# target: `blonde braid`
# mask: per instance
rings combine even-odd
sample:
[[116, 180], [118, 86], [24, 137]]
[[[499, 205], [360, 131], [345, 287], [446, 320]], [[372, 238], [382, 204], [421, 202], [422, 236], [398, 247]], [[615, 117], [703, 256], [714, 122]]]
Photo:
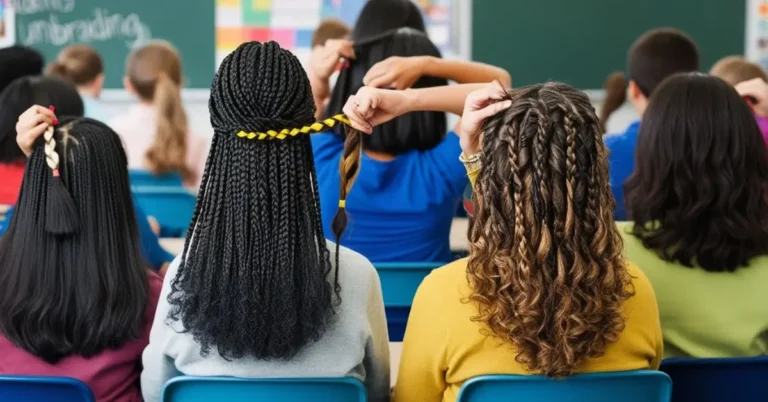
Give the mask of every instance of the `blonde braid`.
[[54, 176], [58, 176], [59, 156], [55, 149], [56, 145], [56, 141], [54, 137], [54, 128], [51, 124], [46, 130], [44, 134], [45, 145], [44, 148], [46, 157], [46, 161], [49, 167], [53, 171]]

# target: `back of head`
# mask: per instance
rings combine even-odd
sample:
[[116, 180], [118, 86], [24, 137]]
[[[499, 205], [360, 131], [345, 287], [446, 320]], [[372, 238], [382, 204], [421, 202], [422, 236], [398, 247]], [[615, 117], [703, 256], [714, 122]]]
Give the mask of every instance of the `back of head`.
[[56, 60], [47, 67], [46, 74], [60, 77], [71, 81], [77, 86], [90, 85], [104, 73], [104, 68], [102, 59], [98, 52], [90, 46], [86, 45], [72, 45], [63, 49], [59, 54]]
[[700, 62], [698, 48], [692, 39], [682, 31], [671, 28], [659, 28], [647, 32], [638, 38], [631, 47], [627, 59], [628, 75], [630, 80], [634, 81], [645, 97], [650, 97], [657, 86], [666, 78], [676, 73], [698, 71]]
[[622, 304], [631, 294], [630, 277], [621, 257], [622, 241], [613, 219], [614, 201], [609, 187], [607, 156], [595, 111], [586, 94], [567, 85], [559, 83], [546, 83], [513, 90], [508, 95], [512, 106], [487, 120], [483, 129], [482, 165], [474, 190], [474, 214], [469, 233], [470, 256], [468, 266], [468, 276], [472, 289], [470, 299], [479, 306], [479, 320], [487, 324], [495, 336], [513, 344], [518, 352], [517, 361], [527, 366], [531, 372], [552, 376], [566, 376], [572, 374], [588, 359], [602, 355], [623, 329]]
[[760, 78], [764, 81], [768, 81], [768, 75], [764, 69], [759, 65], [748, 61], [740, 56], [728, 56], [719, 60], [710, 70], [710, 74], [720, 78], [732, 85], [756, 78]]
[[426, 33], [425, 25], [420, 8], [411, 0], [368, 0], [358, 16], [357, 20], [352, 32], [352, 38], [355, 42], [375, 37], [396, 29], [405, 27]]
[[41, 53], [34, 49], [23, 46], [13, 46], [0, 49], [0, 92], [8, 85], [15, 80], [21, 77], [39, 75], [43, 73], [44, 61]]
[[225, 358], [255, 357], [259, 359], [290, 358], [306, 345], [320, 338], [333, 317], [333, 290], [330, 277], [331, 265], [321, 224], [317, 180], [310, 141], [307, 134], [288, 135], [283, 139], [263, 139], [257, 134], [311, 125], [314, 121], [315, 108], [309, 81], [301, 64], [295, 56], [275, 43], [248, 42], [243, 44], [223, 60], [212, 84], [209, 106], [214, 135], [178, 274], [172, 285], [170, 318], [183, 323], [184, 328], [200, 343], [204, 355], [212, 348]]
[[[69, 355], [93, 356], [106, 349], [114, 348], [140, 336], [148, 298], [147, 271], [140, 257], [136, 218], [133, 211], [127, 172], [127, 160], [119, 137], [109, 128], [96, 120], [63, 118], [51, 137], [36, 146], [28, 161], [18, 202], [6, 234], [0, 241], [0, 332], [16, 345], [50, 363], [54, 363]], [[50, 220], [64, 213], [75, 223], [66, 232], [51, 231]], [[52, 201], [54, 182], [58, 182], [70, 205]]]
[[0, 163], [9, 163], [25, 160], [23, 153], [16, 143], [16, 131], [15, 126], [20, 115], [35, 104], [47, 106], [52, 105], [56, 106], [56, 113], [60, 116], [82, 116], [84, 112], [83, 102], [74, 86], [68, 82], [55, 78], [49, 77], [31, 76], [17, 79], [0, 92]]
[[149, 147], [145, 156], [145, 162], [149, 170], [156, 174], [164, 174], [170, 172], [178, 172], [188, 179], [190, 175], [186, 162], [188, 126], [187, 117], [181, 101], [182, 71], [181, 58], [177, 50], [167, 41], [153, 41], [131, 53], [126, 64], [127, 78], [133, 89], [142, 101], [153, 103], [157, 112], [157, 126], [153, 144]]
[[350, 28], [340, 20], [331, 18], [323, 21], [320, 24], [313, 34], [311, 43], [313, 48], [316, 46], [323, 46], [327, 40], [336, 39], [342, 39], [348, 37], [351, 32]]
[[733, 88], [721, 79], [701, 74], [678, 74], [663, 82], [651, 98], [640, 129], [636, 151], [635, 171], [625, 184], [625, 194], [629, 216], [635, 223], [635, 235], [641, 239], [646, 247], [657, 251], [661, 258], [688, 266], [699, 266], [709, 271], [732, 271], [747, 264], [752, 257], [768, 253], [768, 204], [765, 197], [768, 184], [768, 157], [761, 133], [749, 108]]
[[[402, 28], [391, 32], [388, 36], [376, 38], [368, 42], [362, 41], [355, 44], [356, 59], [349, 61], [349, 67], [341, 71], [330, 97], [326, 111], [326, 116], [331, 116], [342, 109], [347, 99], [363, 86], [363, 79], [366, 73], [373, 65], [392, 56], [408, 57], [413, 56], [431, 56], [440, 57], [440, 52], [424, 33], [408, 28]], [[363, 143], [366, 150], [376, 151], [396, 155], [414, 150], [429, 150], [438, 145], [447, 133], [446, 116], [441, 112], [413, 112], [401, 116], [391, 121], [374, 128], [372, 134], [363, 136]], [[448, 85], [445, 79], [426, 76], [419, 79], [412, 87], [421, 88]]]
[[626, 100], [626, 94], [628, 83], [623, 73], [619, 72], [614, 72], [607, 77], [604, 83], [605, 96], [601, 104], [599, 116], [600, 122], [600, 126], [603, 132], [607, 132], [607, 122], [611, 114], [620, 107], [623, 105]]

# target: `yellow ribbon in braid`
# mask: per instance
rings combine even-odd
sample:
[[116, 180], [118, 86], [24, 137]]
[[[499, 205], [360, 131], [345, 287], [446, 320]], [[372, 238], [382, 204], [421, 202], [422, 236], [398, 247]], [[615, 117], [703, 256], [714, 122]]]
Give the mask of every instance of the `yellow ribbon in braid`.
[[265, 132], [249, 132], [241, 131], [237, 133], [237, 137], [253, 140], [268, 140], [275, 139], [282, 140], [290, 137], [294, 137], [299, 134], [313, 134], [325, 131], [334, 127], [340, 123], [347, 125], [351, 125], [349, 119], [343, 114], [338, 114], [321, 121], [319, 121], [307, 126], [296, 128], [286, 128], [278, 131], [274, 130], [269, 130]]

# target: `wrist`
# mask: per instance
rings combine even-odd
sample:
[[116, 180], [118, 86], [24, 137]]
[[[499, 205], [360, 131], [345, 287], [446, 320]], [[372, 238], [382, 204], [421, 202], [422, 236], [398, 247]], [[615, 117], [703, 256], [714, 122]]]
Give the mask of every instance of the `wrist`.
[[420, 76], [429, 75], [434, 76], [437, 65], [438, 66], [442, 59], [432, 56], [418, 56], [416, 65], [419, 70]]

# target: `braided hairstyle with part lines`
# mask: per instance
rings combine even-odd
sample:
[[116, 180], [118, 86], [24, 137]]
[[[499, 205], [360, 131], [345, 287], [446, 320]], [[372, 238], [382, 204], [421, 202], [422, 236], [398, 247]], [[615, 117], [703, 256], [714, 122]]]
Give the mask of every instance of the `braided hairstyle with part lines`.
[[608, 181], [607, 153], [601, 139], [602, 131], [593, 107], [585, 94], [565, 84], [548, 83], [526, 87], [510, 92], [511, 107], [487, 120], [483, 128], [482, 165], [474, 190], [474, 214], [470, 225], [468, 275], [472, 291], [468, 301], [478, 304], [480, 314], [472, 319], [485, 323], [494, 335], [514, 345], [518, 352], [516, 360], [534, 373], [557, 377], [572, 375], [587, 359], [602, 355], [609, 344], [616, 341], [624, 327], [621, 306], [633, 293], [631, 279], [621, 255], [623, 243], [612, 216], [614, 204]]
[[310, 343], [319, 340], [335, 318], [335, 306], [339, 304], [338, 264], [333, 272], [321, 222], [317, 180], [309, 135], [304, 134], [278, 139], [241, 138], [238, 133], [258, 133], [314, 125], [315, 108], [309, 81], [299, 59], [276, 43], [247, 42], [243, 44], [223, 60], [212, 84], [209, 106], [214, 134], [195, 209], [176, 277], [172, 282], [169, 321], [179, 321], [201, 346], [204, 356], [214, 349], [224, 358], [289, 359]]

